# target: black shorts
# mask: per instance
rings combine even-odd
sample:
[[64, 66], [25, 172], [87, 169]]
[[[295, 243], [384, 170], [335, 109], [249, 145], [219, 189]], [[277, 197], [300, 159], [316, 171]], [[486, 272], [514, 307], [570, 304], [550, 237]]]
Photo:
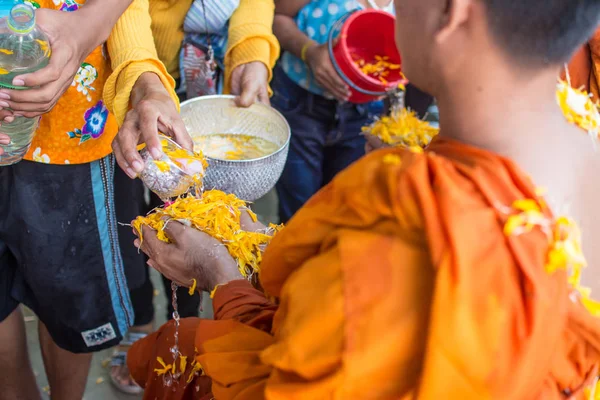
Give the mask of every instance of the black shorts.
[[46, 326], [56, 344], [70, 352], [79, 353], [93, 352], [117, 345], [133, 322], [133, 314], [120, 251], [114, 207], [113, 179], [115, 166], [113, 157], [109, 156], [91, 163], [78, 165], [52, 165], [23, 161], [15, 165], [0, 168], [0, 322], [10, 315], [21, 303], [31, 308]]

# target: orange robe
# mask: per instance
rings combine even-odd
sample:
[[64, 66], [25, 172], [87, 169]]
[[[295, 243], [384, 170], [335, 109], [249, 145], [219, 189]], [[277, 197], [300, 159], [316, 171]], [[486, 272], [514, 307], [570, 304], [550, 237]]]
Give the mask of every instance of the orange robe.
[[[584, 45], [574, 56], [568, 64], [568, 68], [571, 84], [575, 88], [583, 88], [594, 95], [595, 101], [600, 99], [599, 81], [600, 75], [600, 30], [598, 30], [589, 42]], [[566, 76], [563, 71], [562, 77], [564, 80]]]
[[[592, 62], [589, 43], [586, 43], [572, 58], [567, 67], [571, 84], [575, 88], [583, 88], [584, 90], [589, 92], [590, 88], [590, 81], [592, 70]], [[561, 78], [566, 80], [566, 73], [563, 71]]]
[[600, 30], [598, 30], [590, 41], [589, 44], [590, 51], [592, 63], [592, 70], [590, 76], [590, 92], [594, 94], [594, 99], [599, 101], [600, 97]]
[[[423, 155], [396, 148], [371, 153], [344, 171], [307, 203], [268, 247], [261, 266], [261, 283], [267, 293], [279, 299], [278, 309], [242, 281], [217, 288], [215, 300], [217, 321], [194, 321], [195, 335], [183, 333], [181, 341], [198, 349], [197, 358], [211, 380], [214, 399], [333, 399], [558, 400], [583, 398], [582, 388], [593, 384], [600, 360], [600, 320], [591, 316], [574, 295], [563, 270], [550, 274], [544, 270], [549, 246], [547, 237], [539, 228], [519, 236], [506, 237], [503, 231], [508, 211], [515, 200], [536, 198], [534, 184], [509, 159], [438, 137]], [[203, 398], [170, 396], [169, 391], [152, 383], [157, 354], [167, 358], [173, 329], [169, 325], [133, 346], [129, 354], [129, 364], [136, 380], [147, 387], [147, 399]]]

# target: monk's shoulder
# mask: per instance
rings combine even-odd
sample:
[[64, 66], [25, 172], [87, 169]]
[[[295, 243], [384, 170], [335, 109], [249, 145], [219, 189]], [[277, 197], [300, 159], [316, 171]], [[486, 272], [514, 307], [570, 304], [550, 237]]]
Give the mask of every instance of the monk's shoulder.
[[397, 147], [379, 150], [368, 154], [349, 167], [339, 175], [341, 180], [359, 182], [363, 185], [369, 185], [369, 183], [393, 176], [397, 177], [408, 174], [418, 174], [418, 165], [422, 166], [426, 164], [429, 156], [426, 152], [420, 151], [418, 152], [404, 148]]
[[[397, 196], [400, 186], [408, 180], [417, 181], [424, 185], [428, 184], [429, 178], [427, 173], [428, 155], [424, 153], [414, 153], [406, 149], [398, 148], [390, 148], [376, 151], [368, 154], [341, 172], [326, 186], [322, 189], [306, 204], [305, 209], [317, 208], [321, 210], [329, 210], [337, 212], [341, 208], [345, 209], [352, 208], [360, 209], [371, 208], [373, 204], [379, 204], [384, 203], [388, 205], [396, 200], [392, 198]], [[404, 194], [410, 197], [410, 192]]]

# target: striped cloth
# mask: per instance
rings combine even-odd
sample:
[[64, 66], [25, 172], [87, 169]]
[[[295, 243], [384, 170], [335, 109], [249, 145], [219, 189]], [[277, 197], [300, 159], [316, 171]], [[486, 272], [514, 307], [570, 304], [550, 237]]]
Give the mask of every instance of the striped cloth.
[[227, 24], [233, 13], [239, 7], [239, 0], [204, 0], [206, 11], [206, 16], [203, 9], [202, 0], [195, 0], [187, 14], [184, 23], [184, 32], [189, 33], [203, 34], [207, 33], [212, 34], [226, 34]]
[[190, 98], [218, 93], [221, 89], [220, 71], [211, 72], [206, 66], [205, 59], [208, 43], [212, 45], [216, 62], [222, 72], [228, 37], [228, 23], [233, 13], [239, 7], [239, 0], [204, 0], [206, 11], [203, 7], [202, 0], [195, 0], [187, 14], [184, 23], [185, 38], [180, 55], [181, 83], [181, 92], [185, 91], [187, 98]]

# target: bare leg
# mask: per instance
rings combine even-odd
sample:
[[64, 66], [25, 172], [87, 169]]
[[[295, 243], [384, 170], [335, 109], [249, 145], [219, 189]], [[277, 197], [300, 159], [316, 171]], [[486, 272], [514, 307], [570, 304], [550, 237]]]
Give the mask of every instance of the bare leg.
[[28, 356], [25, 328], [23, 320], [23, 316], [20, 308], [17, 308], [9, 317], [0, 323], [0, 365], [4, 366], [0, 375], [0, 400], [28, 400], [41, 399], [40, 395]]
[[[114, 380], [116, 385], [118, 385], [120, 390], [124, 391], [129, 393], [125, 387], [133, 387], [137, 388], [137, 385], [130, 374], [127, 364], [126, 363], [122, 365], [111, 366], [110, 373]], [[133, 326], [129, 328], [129, 332], [137, 333], [150, 334], [154, 331], [154, 325], [152, 321], [151, 323], [139, 326]], [[117, 352], [127, 352], [131, 346], [121, 343], [117, 348]], [[135, 389], [131, 388], [131, 393], [136, 393], [139, 389]]]
[[92, 357], [92, 354], [75, 354], [62, 349], [55, 344], [47, 330], [44, 324], [39, 322], [39, 335], [43, 358], [51, 393], [52, 400], [81, 400], [83, 397]]

